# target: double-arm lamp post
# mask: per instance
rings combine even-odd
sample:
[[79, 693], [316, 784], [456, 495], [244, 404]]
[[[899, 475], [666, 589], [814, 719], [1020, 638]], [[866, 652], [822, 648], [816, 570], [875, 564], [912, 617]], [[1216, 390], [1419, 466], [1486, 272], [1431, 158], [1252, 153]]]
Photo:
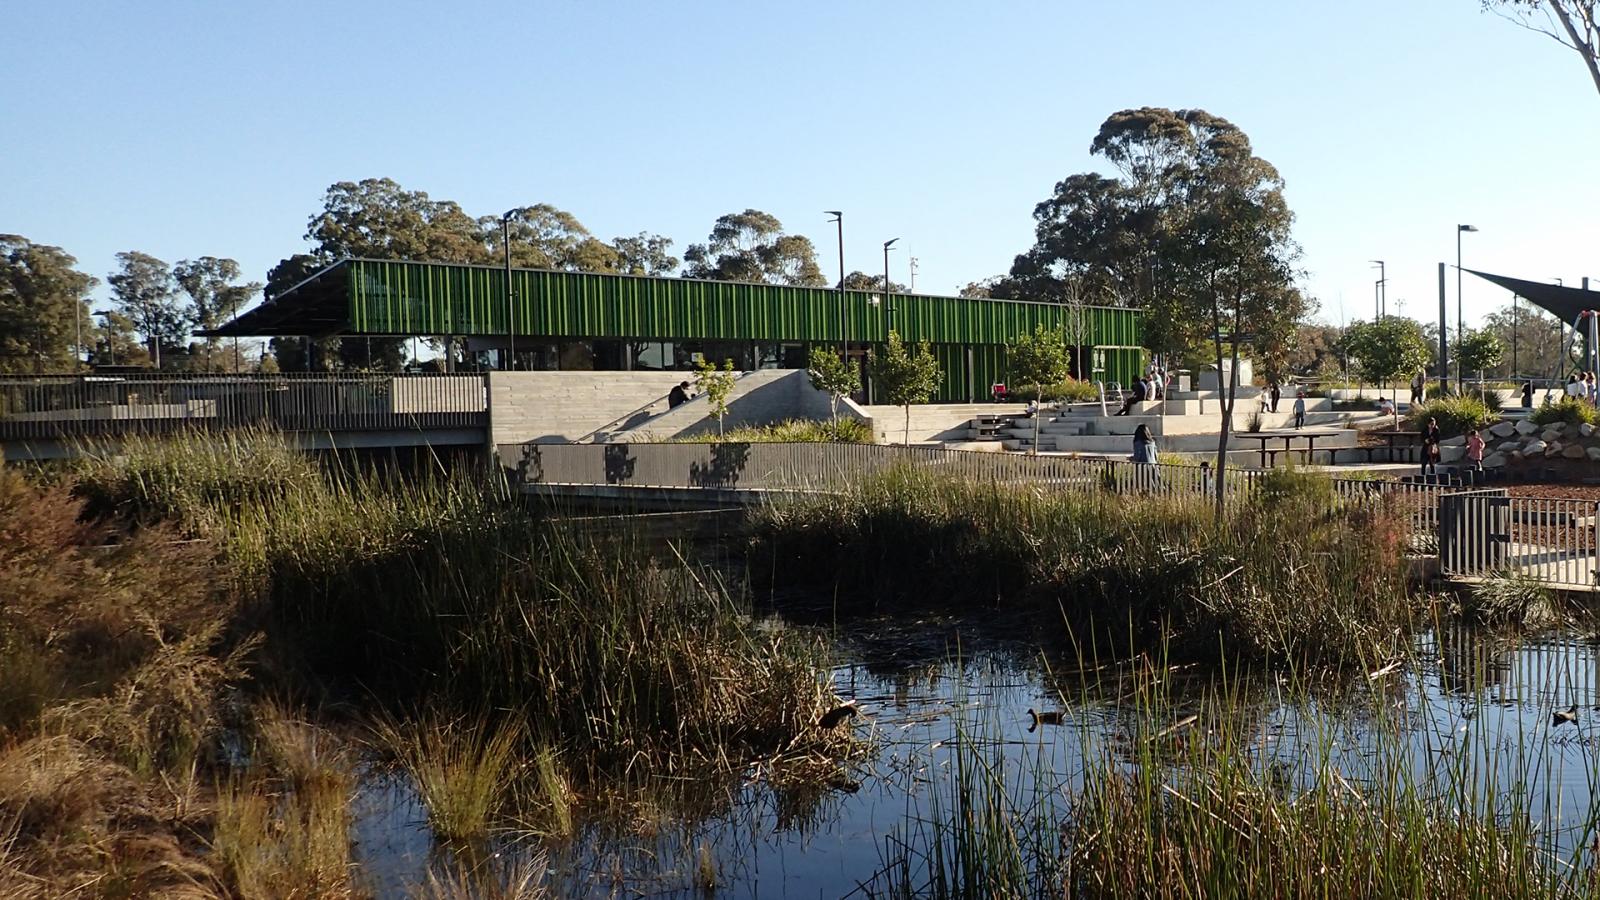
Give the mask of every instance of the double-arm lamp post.
[[839, 280], [837, 287], [839, 298], [841, 320], [842, 350], [842, 356], [848, 358], [850, 337], [849, 312], [845, 290], [845, 275], [843, 251], [842, 220], [842, 211], [823, 211], [833, 217], [829, 222], [837, 225], [838, 247]]
[[890, 279], [889, 260], [889, 252], [893, 244], [897, 242], [900, 238], [894, 238], [883, 243], [884, 259], [884, 286], [888, 331], [894, 331], [894, 308], [892, 298], [892, 291]]

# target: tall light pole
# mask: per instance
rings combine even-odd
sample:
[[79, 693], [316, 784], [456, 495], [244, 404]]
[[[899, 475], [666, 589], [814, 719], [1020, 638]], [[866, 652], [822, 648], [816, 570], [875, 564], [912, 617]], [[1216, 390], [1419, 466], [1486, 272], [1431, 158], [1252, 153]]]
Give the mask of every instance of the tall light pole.
[[918, 269], [918, 258], [913, 256], [909, 258], [909, 274], [910, 280], [908, 288], [908, 293], [915, 294], [915, 281]]
[[111, 317], [114, 311], [108, 310], [92, 311], [92, 316], [102, 317], [102, 328], [105, 332], [107, 350], [110, 356], [110, 362], [112, 366], [116, 366], [115, 347], [111, 337]]
[[505, 368], [512, 370], [516, 368], [515, 353], [515, 331], [516, 325], [512, 283], [511, 250], [510, 246], [509, 223], [515, 210], [508, 210], [502, 217], [502, 234], [504, 249], [505, 294], [508, 318], [508, 326], [507, 335], [508, 341], [507, 358]]
[[837, 225], [838, 247], [839, 280], [837, 288], [839, 296], [842, 342], [842, 355], [848, 358], [850, 336], [849, 315], [845, 289], [845, 276], [843, 250], [842, 221], [842, 211], [823, 211], [828, 215], [834, 216], [828, 221]]
[[1381, 260], [1371, 260], [1380, 271], [1380, 278], [1375, 284], [1375, 321], [1381, 319], [1386, 313], [1386, 281], [1385, 262]]
[[889, 252], [892, 245], [897, 242], [899, 238], [887, 240], [883, 245], [884, 259], [884, 285], [888, 330], [892, 331], [894, 327], [893, 316], [894, 311], [892, 297], [892, 290], [889, 275]]
[[[1458, 246], [1458, 261], [1457, 266], [1458, 284], [1457, 288], [1458, 314], [1457, 343], [1464, 339], [1464, 319], [1462, 311], [1462, 245], [1461, 234], [1468, 232], [1477, 232], [1478, 228], [1472, 225], [1458, 224], [1457, 240]], [[1458, 354], [1457, 365], [1457, 378], [1458, 390], [1462, 382], [1461, 361]]]

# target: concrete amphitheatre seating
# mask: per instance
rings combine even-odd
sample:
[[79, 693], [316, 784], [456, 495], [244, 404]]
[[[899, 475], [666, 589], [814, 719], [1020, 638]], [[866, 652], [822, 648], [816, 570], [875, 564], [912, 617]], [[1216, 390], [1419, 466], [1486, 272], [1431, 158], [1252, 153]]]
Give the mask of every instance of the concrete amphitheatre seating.
[[[1221, 396], [1215, 391], [1172, 392], [1166, 400], [1137, 403], [1126, 416], [1113, 415], [1122, 404], [1108, 401], [1104, 414], [1099, 403], [1074, 404], [1058, 409], [1047, 407], [1038, 426], [1038, 449], [1043, 452], [1125, 455], [1131, 452], [1131, 436], [1140, 424], [1148, 425], [1164, 452], [1213, 453], [1221, 426]], [[1005, 422], [1006, 414], [1014, 416], [1020, 411], [1008, 409], [1002, 413], [992, 404], [985, 412], [968, 420], [966, 441], [945, 440], [947, 444], [975, 449], [1027, 450], [1033, 445], [1035, 424], [1031, 419], [1013, 418]], [[1345, 427], [1348, 413], [1334, 411], [1326, 398], [1307, 398], [1306, 429], [1343, 432], [1335, 437], [1320, 438], [1317, 443], [1318, 462], [1328, 461], [1324, 449], [1354, 448], [1357, 443], [1357, 431]], [[1260, 407], [1260, 388], [1240, 388], [1233, 416], [1233, 431], [1244, 432]], [[1260, 413], [1262, 431], [1293, 429], [1292, 396], [1282, 396], [1277, 413]], [[1230, 450], [1241, 463], [1259, 461], [1259, 440], [1240, 438], [1230, 442]]]

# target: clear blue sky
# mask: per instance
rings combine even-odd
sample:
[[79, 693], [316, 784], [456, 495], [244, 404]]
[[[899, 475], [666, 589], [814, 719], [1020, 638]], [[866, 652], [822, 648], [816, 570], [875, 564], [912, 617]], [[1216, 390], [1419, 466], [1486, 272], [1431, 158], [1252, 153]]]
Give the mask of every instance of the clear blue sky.
[[[1478, 0], [1351, 0], [1339, 3], [1231, 2], [1055, 3], [851, 2], [805, 4], [561, 2], [116, 3], [8, 0], [0, 41], [0, 229], [64, 247], [103, 279], [119, 250], [140, 249], [170, 261], [203, 255], [233, 256], [257, 280], [280, 258], [304, 249], [304, 226], [331, 182], [385, 176], [483, 215], [542, 201], [569, 209], [602, 239], [647, 229], [674, 237], [678, 254], [728, 211], [760, 207], [816, 242], [824, 272], [837, 270], [833, 235], [821, 210], [846, 210], [846, 266], [881, 271], [881, 241], [901, 237], [894, 278], [904, 281], [908, 251], [920, 260], [918, 289], [939, 293], [1002, 271], [1032, 240], [1031, 210], [1062, 176], [1098, 167], [1086, 148], [1109, 112], [1143, 105], [1201, 107], [1235, 121], [1285, 176], [1310, 287], [1327, 321], [1372, 315], [1372, 258], [1389, 262], [1391, 310], [1437, 315], [1436, 262], [1454, 260], [1457, 222], [1483, 229], [1467, 238], [1467, 266], [1532, 278], [1599, 276], [1599, 99], [1574, 53], [1479, 10]], [[1502, 290], [1468, 283], [1468, 320], [1510, 300]]]

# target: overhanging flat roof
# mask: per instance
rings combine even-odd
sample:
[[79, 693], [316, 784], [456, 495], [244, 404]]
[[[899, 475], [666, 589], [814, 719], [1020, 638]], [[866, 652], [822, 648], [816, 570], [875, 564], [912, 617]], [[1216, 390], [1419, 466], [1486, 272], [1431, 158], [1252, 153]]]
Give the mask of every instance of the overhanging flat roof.
[[1462, 270], [1513, 292], [1522, 298], [1549, 312], [1565, 323], [1572, 323], [1582, 311], [1600, 309], [1600, 292], [1516, 278], [1473, 270]]

